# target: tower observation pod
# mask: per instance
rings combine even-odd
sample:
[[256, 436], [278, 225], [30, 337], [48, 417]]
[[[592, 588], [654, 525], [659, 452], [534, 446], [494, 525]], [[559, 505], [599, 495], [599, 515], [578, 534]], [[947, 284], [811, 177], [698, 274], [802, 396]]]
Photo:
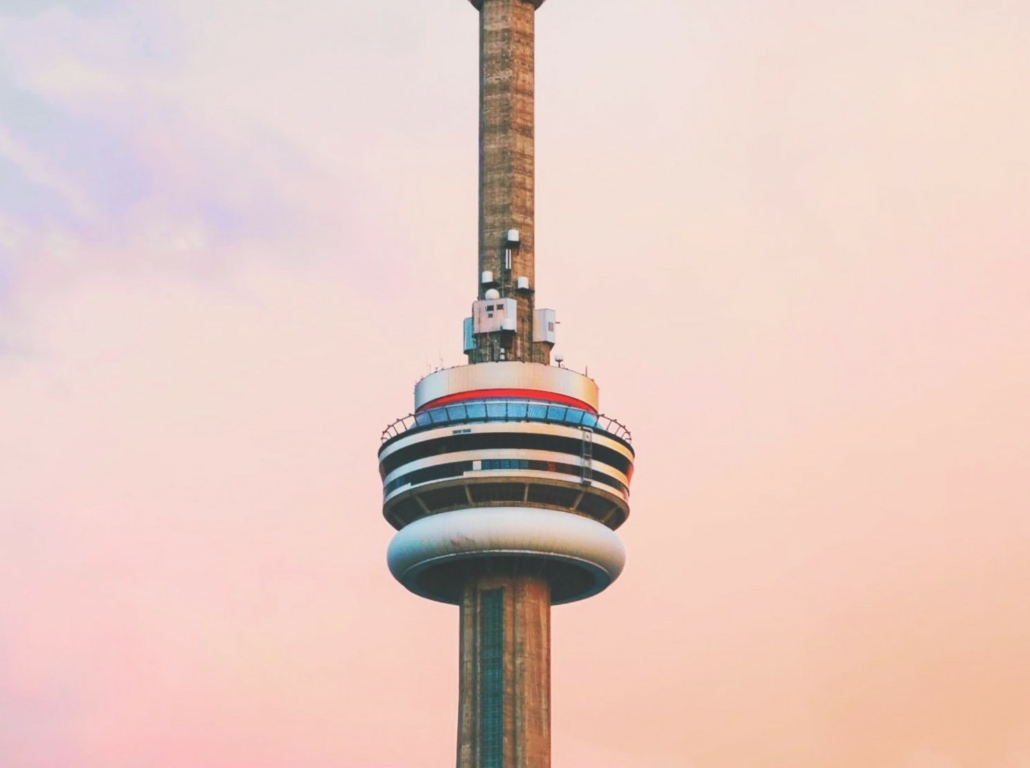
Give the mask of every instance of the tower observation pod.
[[635, 456], [628, 429], [599, 411], [598, 385], [590, 378], [551, 362], [556, 322], [553, 310], [534, 307], [534, 22], [543, 0], [472, 0], [480, 19], [480, 142], [477, 294], [464, 325], [464, 349], [469, 364], [432, 373], [416, 383], [413, 412], [385, 428], [378, 456], [383, 486], [383, 515], [397, 531], [388, 549], [388, 566], [398, 581], [417, 596], [460, 606], [460, 683], [457, 768], [547, 768], [550, 764], [550, 606], [581, 600], [603, 591], [621, 574], [626, 556], [616, 531], [629, 517], [629, 488]]

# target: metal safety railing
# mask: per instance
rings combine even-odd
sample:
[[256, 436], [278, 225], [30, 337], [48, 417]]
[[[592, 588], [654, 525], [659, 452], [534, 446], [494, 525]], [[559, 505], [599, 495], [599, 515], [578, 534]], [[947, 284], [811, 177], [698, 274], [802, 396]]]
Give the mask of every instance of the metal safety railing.
[[402, 417], [385, 428], [382, 434], [382, 443], [413, 430], [451, 424], [495, 422], [537, 422], [559, 424], [600, 431], [631, 444], [632, 440], [630, 430], [615, 419], [570, 406], [560, 405], [541, 401], [496, 399], [492, 400], [476, 400], [442, 406]]

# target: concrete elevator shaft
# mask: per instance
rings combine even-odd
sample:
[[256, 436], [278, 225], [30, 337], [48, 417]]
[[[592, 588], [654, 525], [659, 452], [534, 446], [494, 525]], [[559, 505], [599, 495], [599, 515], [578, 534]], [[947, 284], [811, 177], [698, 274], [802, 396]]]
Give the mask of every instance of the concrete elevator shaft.
[[550, 589], [548, 579], [538, 576], [506, 574], [499, 572], [479, 572], [466, 580], [461, 602], [460, 687], [457, 768], [547, 768], [550, 764]]

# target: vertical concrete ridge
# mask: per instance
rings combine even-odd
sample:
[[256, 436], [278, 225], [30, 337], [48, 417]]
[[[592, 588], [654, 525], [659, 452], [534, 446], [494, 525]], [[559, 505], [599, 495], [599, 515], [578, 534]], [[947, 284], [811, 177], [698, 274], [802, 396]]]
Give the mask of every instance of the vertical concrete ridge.
[[473, 581], [465, 585], [460, 609], [459, 664], [459, 705], [457, 759], [457, 768], [472, 768], [480, 763], [475, 748], [478, 741], [476, 713], [478, 709], [478, 687], [470, 682], [477, 679], [476, 668], [477, 661], [475, 628], [478, 617], [478, 592]]

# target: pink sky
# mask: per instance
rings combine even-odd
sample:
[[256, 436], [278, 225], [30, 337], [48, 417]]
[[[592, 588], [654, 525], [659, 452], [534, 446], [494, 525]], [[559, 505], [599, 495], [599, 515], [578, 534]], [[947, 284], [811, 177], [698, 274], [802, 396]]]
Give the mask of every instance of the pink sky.
[[[550, 0], [538, 14], [538, 279], [542, 304], [559, 309], [559, 351], [601, 383], [603, 409], [632, 427], [638, 453], [625, 575], [603, 596], [554, 611], [554, 766], [563, 768], [1030, 768], [1030, 4], [1023, 0], [798, 1]], [[3, 768], [417, 768], [453, 764], [457, 689], [457, 611], [409, 596], [388, 574], [375, 452], [383, 425], [410, 410], [412, 384], [434, 365], [460, 363], [460, 321], [474, 295], [476, 231], [476, 14], [464, 0], [245, 2], [241, 0], [8, 0], [0, 11], [0, 759]]]

